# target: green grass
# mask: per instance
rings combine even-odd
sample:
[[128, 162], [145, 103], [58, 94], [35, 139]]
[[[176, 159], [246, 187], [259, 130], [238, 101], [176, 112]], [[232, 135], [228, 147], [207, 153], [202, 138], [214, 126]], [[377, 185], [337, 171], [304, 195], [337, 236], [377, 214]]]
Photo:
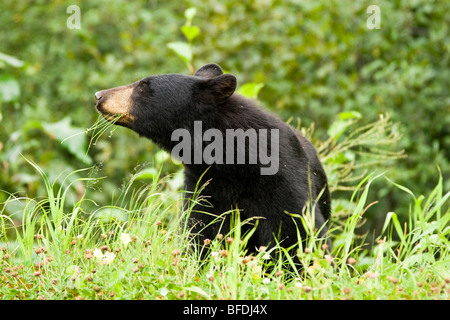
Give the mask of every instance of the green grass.
[[108, 206], [101, 207], [89, 200], [86, 195], [73, 204], [68, 204], [67, 191], [75, 182], [89, 184], [94, 178], [72, 179], [73, 173], [67, 176], [65, 187], [56, 187], [36, 164], [28, 162], [40, 173], [47, 190], [47, 196], [42, 199], [16, 199], [12, 194], [7, 202], [20, 201], [24, 204], [21, 224], [0, 212], [0, 299], [226, 299], [448, 299], [450, 290], [450, 258], [448, 193], [444, 194], [442, 177], [429, 195], [416, 197], [410, 190], [387, 180], [411, 196], [411, 202], [405, 206], [410, 210], [409, 220], [402, 224], [394, 211], [387, 214], [382, 234], [371, 249], [364, 246], [364, 241], [355, 232], [366, 209], [373, 204], [366, 203], [372, 181], [386, 179], [381, 176], [365, 178], [354, 191], [348, 216], [343, 224], [334, 223], [331, 227], [333, 248], [331, 255], [312, 232], [297, 254], [305, 268], [298, 270], [291, 268], [292, 260], [287, 254], [274, 258], [266, 248], [260, 248], [257, 254], [247, 255], [243, 248], [249, 235], [241, 234], [239, 226], [245, 223], [234, 213], [235, 227], [229, 235], [221, 235], [207, 244], [210, 254], [205, 261], [200, 261], [190, 248], [186, 230], [181, 227], [180, 221], [188, 212], [180, 212], [179, 197], [165, 192], [166, 179], [156, 175], [148, 186], [134, 189], [135, 174], [123, 189], [123, 193]]

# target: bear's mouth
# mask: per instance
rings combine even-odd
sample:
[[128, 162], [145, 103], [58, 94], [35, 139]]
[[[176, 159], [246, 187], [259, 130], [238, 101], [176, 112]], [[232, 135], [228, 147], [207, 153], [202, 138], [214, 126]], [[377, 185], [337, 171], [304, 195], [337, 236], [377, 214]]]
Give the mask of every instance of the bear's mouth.
[[116, 125], [119, 125], [130, 128], [132, 124], [134, 121], [134, 117], [126, 113], [118, 113], [112, 114], [114, 113], [105, 112], [97, 103], [96, 108], [96, 110], [102, 115], [104, 119]]

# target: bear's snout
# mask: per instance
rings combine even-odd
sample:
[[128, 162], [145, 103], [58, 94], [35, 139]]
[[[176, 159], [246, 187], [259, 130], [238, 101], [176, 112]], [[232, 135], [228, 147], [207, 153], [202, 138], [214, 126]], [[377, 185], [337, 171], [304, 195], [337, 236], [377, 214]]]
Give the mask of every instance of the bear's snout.
[[130, 110], [133, 104], [131, 96], [134, 89], [134, 85], [126, 85], [128, 86], [123, 86], [99, 91], [95, 92], [96, 104], [96, 108], [107, 120], [112, 121], [116, 124], [126, 126], [130, 126], [133, 121], [134, 121], [134, 117], [130, 114]]

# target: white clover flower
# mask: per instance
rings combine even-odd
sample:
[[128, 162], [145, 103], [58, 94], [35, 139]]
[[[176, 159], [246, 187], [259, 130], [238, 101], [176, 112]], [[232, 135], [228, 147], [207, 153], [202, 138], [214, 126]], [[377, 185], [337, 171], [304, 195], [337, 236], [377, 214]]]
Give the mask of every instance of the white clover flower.
[[124, 244], [125, 248], [127, 247], [128, 243], [132, 241], [130, 235], [126, 233], [122, 233], [120, 237], [121, 242]]
[[265, 260], [270, 260], [271, 258], [270, 254], [267, 253], [261, 258]]
[[264, 278], [262, 281], [263, 284], [269, 284], [270, 283], [270, 279], [268, 278]]
[[93, 257], [94, 257], [100, 262], [102, 261], [103, 257], [102, 251], [100, 249], [96, 248], [93, 253]]
[[112, 263], [116, 256], [115, 254], [108, 251], [103, 255], [103, 256], [102, 260], [104, 265], [107, 265]]

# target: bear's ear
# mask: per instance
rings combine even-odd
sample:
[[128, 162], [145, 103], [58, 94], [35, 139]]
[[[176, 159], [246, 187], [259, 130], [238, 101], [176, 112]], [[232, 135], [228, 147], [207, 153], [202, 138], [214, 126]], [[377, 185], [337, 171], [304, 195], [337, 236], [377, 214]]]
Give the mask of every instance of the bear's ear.
[[212, 63], [210, 64], [204, 65], [204, 66], [197, 70], [194, 76], [198, 76], [208, 78], [213, 78], [219, 76], [223, 74], [223, 71], [219, 65]]
[[197, 86], [197, 90], [196, 95], [198, 99], [204, 102], [209, 103], [216, 103], [221, 101], [229, 97], [233, 94], [235, 90], [237, 85], [237, 81], [235, 76], [231, 74], [223, 74], [216, 77], [210, 79], [206, 79], [199, 82]]

